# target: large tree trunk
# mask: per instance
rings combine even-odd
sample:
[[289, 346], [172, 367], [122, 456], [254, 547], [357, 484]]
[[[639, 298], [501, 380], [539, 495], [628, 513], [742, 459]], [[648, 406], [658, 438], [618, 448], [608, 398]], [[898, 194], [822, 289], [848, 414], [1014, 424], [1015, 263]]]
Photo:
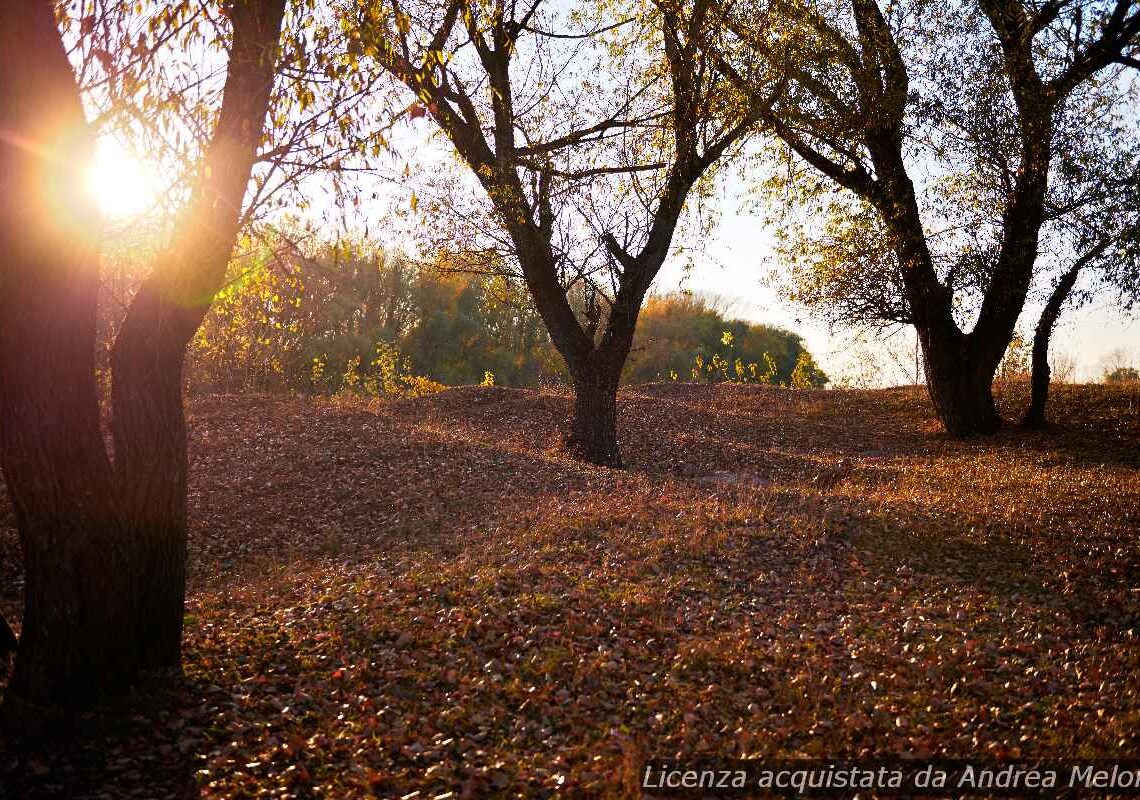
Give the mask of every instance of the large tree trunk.
[[14, 672], [3, 701], [8, 722], [35, 724], [59, 709], [85, 706], [104, 692], [118, 690], [135, 678], [130, 547], [119, 519], [111, 470], [101, 433], [94, 368], [99, 218], [86, 192], [83, 170], [93, 152], [78, 89], [58, 32], [51, 3], [19, 0], [0, 4], [0, 176], [0, 464], [14, 509], [23, 553], [25, 590], [22, 631]]
[[187, 532], [187, 440], [182, 395], [183, 364], [187, 348], [223, 281], [240, 226], [242, 205], [261, 138], [272, 89], [285, 0], [249, 0], [232, 6], [233, 41], [218, 124], [206, 153], [200, 180], [182, 217], [178, 238], [136, 295], [112, 349], [112, 428], [115, 445], [115, 471], [126, 517], [139, 537], [142, 562], [140, 644], [143, 667], [152, 670], [180, 670], [185, 591]]
[[115, 444], [115, 468], [122, 504], [137, 540], [142, 568], [138, 587], [141, 597], [137, 625], [141, 666], [148, 671], [180, 670], [187, 564], [187, 442], [182, 397], [182, 369], [187, 337], [179, 331], [198, 323], [185, 320], [188, 309], [173, 307], [148, 285], [139, 290], [112, 350], [112, 427]]
[[664, 249], [652, 260], [634, 264], [636, 271], [627, 272], [627, 278], [636, 273], [641, 282], [620, 292], [611, 307], [600, 341], [576, 361], [567, 359], [575, 394], [574, 408], [570, 432], [566, 439], [567, 450], [576, 458], [596, 465], [617, 468], [623, 467], [617, 432], [617, 391], [625, 363], [631, 348], [642, 301], [649, 284], [664, 258]]
[[617, 403], [616, 396], [622, 368], [621, 362], [615, 365], [595, 352], [585, 363], [575, 370], [572, 376], [575, 397], [570, 432], [566, 440], [567, 450], [576, 458], [597, 465], [618, 468], [623, 466], [617, 435]]
[[1023, 426], [1030, 428], [1043, 428], [1047, 424], [1046, 410], [1051, 377], [1051, 371], [1048, 359], [1051, 336], [1062, 309], [1070, 293], [1085, 262], [1082, 258], [1067, 272], [1060, 279], [1051, 294], [1039, 320], [1035, 331], [1032, 354], [1031, 391], [1030, 405], [1022, 421]]
[[941, 422], [948, 435], [956, 438], [992, 434], [1001, 427], [1001, 418], [997, 410], [992, 391], [992, 384], [997, 365], [985, 363], [970, 351], [967, 337], [956, 330], [919, 330], [923, 353], [928, 392]]

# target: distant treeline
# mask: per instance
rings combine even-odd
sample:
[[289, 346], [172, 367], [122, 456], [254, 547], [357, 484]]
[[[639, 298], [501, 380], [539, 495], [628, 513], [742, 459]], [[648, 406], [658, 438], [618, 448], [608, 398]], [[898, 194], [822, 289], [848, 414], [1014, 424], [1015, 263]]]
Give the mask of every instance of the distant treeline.
[[[567, 383], [566, 370], [521, 282], [503, 275], [420, 264], [369, 244], [339, 244], [304, 255], [295, 247], [253, 246], [232, 264], [229, 283], [218, 297], [191, 347], [187, 370], [191, 390], [384, 394], [429, 391], [443, 385], [491, 383], [514, 386]], [[808, 387], [827, 383], [798, 336], [785, 330], [729, 319], [714, 301], [680, 293], [650, 298], [641, 314], [637, 336], [623, 378], [628, 383], [668, 380], [712, 382], [729, 381]]]

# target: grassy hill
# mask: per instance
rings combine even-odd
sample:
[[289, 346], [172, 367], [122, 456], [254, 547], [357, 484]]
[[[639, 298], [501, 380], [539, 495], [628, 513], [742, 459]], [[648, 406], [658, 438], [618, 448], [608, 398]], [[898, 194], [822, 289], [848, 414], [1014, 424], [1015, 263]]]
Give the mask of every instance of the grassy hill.
[[[1140, 390], [1134, 387], [1056, 387], [1053, 430], [953, 443], [937, 433], [923, 390], [835, 391], [659, 384], [625, 390], [620, 404], [626, 471], [587, 467], [560, 456], [556, 438], [570, 398], [531, 390], [463, 388], [420, 399], [372, 405], [248, 396], [207, 397], [192, 401], [191, 580], [186, 684], [175, 696], [140, 693], [136, 711], [80, 720], [80, 732], [111, 730], [109, 743], [88, 740], [71, 755], [0, 750], [0, 775], [21, 797], [68, 787], [69, 796], [98, 796], [97, 783], [114, 779], [117, 796], [326, 796], [441, 797], [633, 796], [642, 760], [649, 755], [1140, 755]], [[0, 518], [0, 607], [18, 620], [18, 551], [6, 500]], [[1023, 398], [1010, 390], [1002, 399], [1010, 418]]]

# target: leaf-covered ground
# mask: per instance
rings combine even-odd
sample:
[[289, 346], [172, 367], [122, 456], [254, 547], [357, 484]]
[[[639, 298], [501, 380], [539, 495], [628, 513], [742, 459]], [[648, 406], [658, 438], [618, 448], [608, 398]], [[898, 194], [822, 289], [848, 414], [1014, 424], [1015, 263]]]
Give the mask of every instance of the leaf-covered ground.
[[[564, 395], [498, 388], [453, 390], [428, 398], [372, 406], [294, 399], [219, 397], [191, 401], [193, 523], [185, 682], [174, 694], [143, 690], [128, 709], [85, 717], [73, 742], [29, 753], [0, 745], [0, 784], [14, 796], [123, 797], [634, 797], [638, 769], [647, 755], [1140, 755], [1140, 389], [1060, 386], [1052, 412], [1060, 426], [1042, 434], [1009, 429], [990, 439], [952, 443], [938, 433], [921, 390], [795, 392], [754, 387], [657, 385], [625, 391], [620, 408], [626, 472], [587, 467], [561, 457], [555, 444], [570, 401]], [[16, 546], [6, 505], [0, 605], [18, 619]], [[1011, 417], [1023, 399], [1008, 391], [1002, 401]]]

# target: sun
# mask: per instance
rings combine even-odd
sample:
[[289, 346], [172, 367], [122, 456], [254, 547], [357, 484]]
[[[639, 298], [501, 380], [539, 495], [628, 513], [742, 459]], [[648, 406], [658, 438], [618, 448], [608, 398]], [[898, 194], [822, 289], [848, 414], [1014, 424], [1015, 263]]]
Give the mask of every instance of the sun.
[[156, 171], [152, 165], [138, 159], [121, 145], [112, 139], [103, 139], [98, 142], [95, 157], [88, 171], [88, 190], [106, 216], [120, 219], [140, 216], [152, 209], [157, 200], [159, 183]]

